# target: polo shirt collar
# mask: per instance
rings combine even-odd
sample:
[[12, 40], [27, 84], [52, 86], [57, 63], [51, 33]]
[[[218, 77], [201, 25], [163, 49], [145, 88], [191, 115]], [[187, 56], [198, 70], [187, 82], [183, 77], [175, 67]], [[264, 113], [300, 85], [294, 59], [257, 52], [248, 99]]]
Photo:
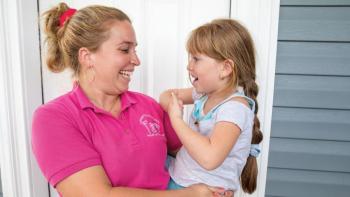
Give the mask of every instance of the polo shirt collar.
[[[89, 108], [93, 109], [96, 112], [106, 112], [97, 107], [90, 101], [81, 88], [79, 84], [75, 83], [73, 88], [72, 92], [76, 97], [77, 100], [82, 110]], [[124, 92], [120, 95], [121, 99], [121, 111], [123, 111], [125, 110], [132, 105], [138, 102], [131, 96], [129, 91], [125, 91], [127, 92]]]

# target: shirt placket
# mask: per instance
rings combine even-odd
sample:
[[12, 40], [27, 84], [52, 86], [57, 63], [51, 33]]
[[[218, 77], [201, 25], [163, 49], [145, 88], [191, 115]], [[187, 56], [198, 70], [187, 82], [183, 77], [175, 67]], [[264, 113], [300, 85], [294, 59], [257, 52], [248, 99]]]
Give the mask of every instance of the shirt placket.
[[122, 112], [120, 116], [120, 122], [122, 126], [123, 130], [123, 131], [128, 137], [129, 140], [130, 138], [130, 143], [131, 145], [136, 147], [140, 146], [140, 141], [136, 134], [135, 128], [137, 127], [131, 124], [130, 116], [129, 118], [128, 113], [124, 112]]

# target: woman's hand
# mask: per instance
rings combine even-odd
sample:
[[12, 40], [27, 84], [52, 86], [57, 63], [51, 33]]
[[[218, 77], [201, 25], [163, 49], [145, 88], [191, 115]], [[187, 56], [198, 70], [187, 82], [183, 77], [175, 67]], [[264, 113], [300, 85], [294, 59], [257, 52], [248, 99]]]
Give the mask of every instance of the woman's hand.
[[190, 188], [193, 192], [194, 194], [194, 196], [203, 197], [215, 197], [215, 192], [220, 192], [220, 191], [215, 189], [214, 187], [210, 187], [204, 184], [200, 183], [201, 184], [194, 184], [188, 187], [189, 190]]
[[214, 196], [217, 197], [234, 197], [234, 192], [231, 190], [226, 190], [222, 192], [218, 192], [214, 193]]
[[168, 106], [168, 112], [169, 116], [172, 120], [174, 118], [178, 118], [182, 119], [183, 113], [183, 104], [182, 100], [178, 99], [178, 98], [175, 92], [171, 92], [171, 98], [170, 102]]
[[233, 197], [234, 195], [232, 191], [229, 191], [219, 187], [215, 187], [209, 186], [201, 183], [199, 184], [194, 184], [188, 187], [188, 188], [192, 190], [195, 196], [204, 197]]

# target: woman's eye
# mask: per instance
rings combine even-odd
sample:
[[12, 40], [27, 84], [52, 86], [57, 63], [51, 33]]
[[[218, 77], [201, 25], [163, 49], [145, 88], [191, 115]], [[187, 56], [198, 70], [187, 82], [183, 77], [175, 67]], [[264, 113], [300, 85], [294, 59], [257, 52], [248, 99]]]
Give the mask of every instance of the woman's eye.
[[129, 53], [129, 48], [125, 48], [127, 49], [119, 49], [124, 53]]
[[198, 61], [200, 59], [197, 57], [193, 57], [194, 62], [195, 61]]

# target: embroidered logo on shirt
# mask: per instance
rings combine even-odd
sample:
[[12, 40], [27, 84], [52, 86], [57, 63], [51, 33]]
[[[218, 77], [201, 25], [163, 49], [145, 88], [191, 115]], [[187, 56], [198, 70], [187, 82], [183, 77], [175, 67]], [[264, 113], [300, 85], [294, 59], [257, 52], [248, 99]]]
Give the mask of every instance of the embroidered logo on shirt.
[[161, 133], [160, 126], [160, 121], [150, 115], [146, 114], [143, 114], [140, 119], [140, 123], [144, 126], [146, 127], [147, 131], [148, 131], [147, 136], [164, 136], [164, 133]]

